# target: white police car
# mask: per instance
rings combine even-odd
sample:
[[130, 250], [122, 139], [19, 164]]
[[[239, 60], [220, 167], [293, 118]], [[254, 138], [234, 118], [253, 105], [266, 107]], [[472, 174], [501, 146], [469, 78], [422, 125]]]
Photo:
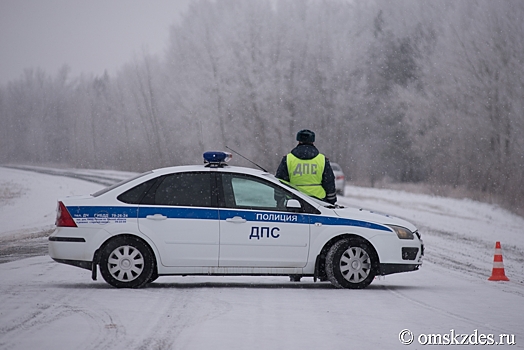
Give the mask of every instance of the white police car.
[[93, 279], [97, 278], [97, 264], [105, 281], [116, 287], [140, 288], [160, 276], [173, 275], [260, 275], [311, 276], [322, 281], [328, 280], [338, 288], [363, 288], [369, 285], [375, 276], [417, 270], [422, 263], [424, 246], [415, 226], [401, 219], [358, 209], [334, 206], [307, 196], [266, 172], [248, 168], [226, 166], [225, 162], [231, 155], [224, 152], [205, 152], [205, 165], [169, 167], [148, 172], [90, 195], [66, 198], [58, 202], [56, 229], [49, 238], [49, 254], [55, 261], [91, 270]]

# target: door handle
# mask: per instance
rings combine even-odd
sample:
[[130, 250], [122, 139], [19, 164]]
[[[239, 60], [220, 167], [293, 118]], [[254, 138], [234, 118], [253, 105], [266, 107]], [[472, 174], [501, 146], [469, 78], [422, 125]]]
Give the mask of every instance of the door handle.
[[236, 216], [232, 218], [226, 218], [226, 222], [239, 223], [245, 223], [247, 220], [241, 217], [237, 216]]
[[167, 216], [165, 216], [161, 214], [156, 214], [152, 215], [148, 215], [147, 214], [146, 219], [155, 220], [160, 221], [158, 220], [163, 220], [167, 219]]

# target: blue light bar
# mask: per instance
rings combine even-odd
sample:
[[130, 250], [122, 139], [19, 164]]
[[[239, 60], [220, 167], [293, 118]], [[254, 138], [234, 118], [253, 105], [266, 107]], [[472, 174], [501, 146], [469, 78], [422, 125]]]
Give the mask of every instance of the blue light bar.
[[218, 151], [208, 151], [203, 154], [204, 160], [205, 163], [216, 164], [222, 164], [227, 162], [232, 158], [232, 154], [228, 152]]

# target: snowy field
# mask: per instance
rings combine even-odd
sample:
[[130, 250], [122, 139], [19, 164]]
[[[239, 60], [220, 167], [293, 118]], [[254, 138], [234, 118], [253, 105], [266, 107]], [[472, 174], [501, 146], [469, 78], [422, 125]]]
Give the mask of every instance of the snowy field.
[[[445, 348], [484, 347], [479, 344], [505, 343], [494, 348], [524, 348], [524, 219], [497, 207], [468, 200], [460, 200], [394, 191], [352, 187], [346, 187], [347, 196], [339, 199], [339, 204], [355, 206], [396, 215], [414, 222], [419, 228], [426, 246], [425, 262], [419, 271], [389, 276], [376, 280], [365, 290], [337, 290], [328, 283], [314, 283], [312, 278], [305, 278], [299, 283], [290, 283], [286, 277], [162, 277], [145, 289], [123, 290], [113, 288], [100, 279], [92, 282], [89, 271], [56, 263], [44, 255], [27, 258], [16, 254], [16, 246], [30, 239], [42, 245], [53, 226], [57, 199], [66, 195], [92, 193], [104, 186], [81, 180], [0, 167], [0, 248], [0, 252], [11, 252], [15, 256], [0, 264], [0, 349], [311, 349], [418, 349], [443, 347], [426, 344], [439, 341], [443, 344], [465, 341], [479, 345], [449, 345]], [[487, 280], [491, 273], [495, 241], [501, 241], [506, 274], [511, 282], [492, 282]], [[404, 330], [402, 339], [408, 341], [413, 333], [413, 344], [402, 345], [398, 335]]]

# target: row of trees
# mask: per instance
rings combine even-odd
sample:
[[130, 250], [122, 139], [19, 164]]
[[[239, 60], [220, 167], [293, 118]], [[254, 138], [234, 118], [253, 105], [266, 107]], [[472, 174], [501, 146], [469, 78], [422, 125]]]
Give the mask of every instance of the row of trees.
[[[501, 198], [513, 208], [524, 207], [524, 151], [524, 74], [522, 70], [524, 55], [524, 3], [520, 1], [377, 1], [371, 2], [280, 0], [223, 0], [193, 2], [181, 22], [172, 26], [167, 50], [161, 57], [143, 53], [135, 57], [115, 75], [70, 77], [66, 66], [54, 76], [40, 70], [26, 70], [23, 75], [0, 89], [0, 162], [59, 163], [77, 167], [112, 168], [137, 171], [153, 167], [200, 162], [202, 151], [229, 146], [269, 169], [275, 169], [281, 157], [295, 145], [294, 136], [300, 128], [315, 130], [319, 149], [341, 165], [352, 180], [372, 184], [385, 178], [400, 182], [426, 182], [465, 187]], [[249, 165], [237, 158], [236, 164]]]

